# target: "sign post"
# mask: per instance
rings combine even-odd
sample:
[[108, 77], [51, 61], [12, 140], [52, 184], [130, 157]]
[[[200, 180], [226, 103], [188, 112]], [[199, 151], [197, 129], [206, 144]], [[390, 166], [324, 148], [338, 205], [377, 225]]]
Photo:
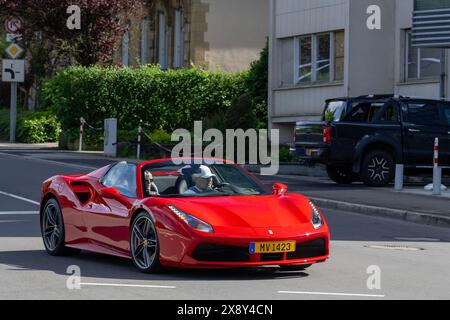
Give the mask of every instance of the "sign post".
[[10, 138], [9, 142], [13, 144], [16, 140], [16, 132], [17, 112], [17, 82], [12, 82], [11, 85], [11, 92], [10, 113]]
[[20, 40], [20, 34], [16, 34], [22, 29], [22, 22], [19, 18], [13, 17], [5, 20], [4, 28], [7, 33], [6, 40], [11, 43], [6, 50], [6, 52], [12, 60], [8, 59], [3, 59], [2, 66], [2, 81], [11, 83], [10, 117], [10, 143], [14, 143], [16, 139], [17, 103], [18, 83], [24, 82], [25, 78], [25, 60], [14, 60], [21, 56], [24, 51], [16, 42]]
[[25, 66], [25, 60], [10, 60], [4, 59], [2, 66], [2, 82], [11, 82], [11, 91], [10, 114], [10, 143], [14, 143], [16, 139], [16, 130], [17, 108], [17, 88], [19, 82], [24, 82]]

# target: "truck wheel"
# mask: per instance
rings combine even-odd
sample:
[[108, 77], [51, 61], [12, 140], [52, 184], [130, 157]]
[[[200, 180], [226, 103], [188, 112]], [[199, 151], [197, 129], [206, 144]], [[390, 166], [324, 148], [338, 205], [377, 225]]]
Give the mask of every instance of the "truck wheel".
[[339, 166], [328, 165], [326, 169], [327, 169], [327, 173], [329, 178], [333, 181], [339, 184], [350, 184], [358, 180], [358, 175], [353, 172], [351, 167]]
[[394, 178], [395, 162], [393, 157], [390, 153], [383, 150], [373, 150], [368, 152], [364, 158], [362, 163], [361, 174], [362, 179], [365, 184], [371, 187], [383, 187], [388, 185]]

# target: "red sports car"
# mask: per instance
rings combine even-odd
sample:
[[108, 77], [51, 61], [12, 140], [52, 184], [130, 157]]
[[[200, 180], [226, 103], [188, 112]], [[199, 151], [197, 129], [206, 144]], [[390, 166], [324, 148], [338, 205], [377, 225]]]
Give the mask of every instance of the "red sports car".
[[[271, 190], [240, 166], [227, 161], [215, 159], [160, 159], [137, 164], [122, 162], [104, 167], [85, 175], [57, 175], [43, 182], [40, 212], [42, 236], [45, 247], [50, 256], [77, 253], [84, 250], [130, 258], [140, 271], [153, 272], [163, 267], [208, 268], [227, 268], [278, 265], [284, 269], [303, 269], [314, 263], [325, 261], [329, 255], [329, 228], [320, 210], [304, 196], [287, 192], [287, 186], [276, 183]], [[180, 164], [181, 160], [194, 162], [190, 165]]]

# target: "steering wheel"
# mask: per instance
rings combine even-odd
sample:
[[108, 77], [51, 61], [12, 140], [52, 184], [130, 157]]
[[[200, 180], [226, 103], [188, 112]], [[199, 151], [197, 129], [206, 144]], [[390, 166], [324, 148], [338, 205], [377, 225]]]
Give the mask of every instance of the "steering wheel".
[[214, 187], [215, 190], [223, 192], [224, 191], [220, 189], [227, 188], [231, 189], [234, 193], [239, 193], [237, 189], [231, 184], [226, 182], [223, 182], [219, 184]]

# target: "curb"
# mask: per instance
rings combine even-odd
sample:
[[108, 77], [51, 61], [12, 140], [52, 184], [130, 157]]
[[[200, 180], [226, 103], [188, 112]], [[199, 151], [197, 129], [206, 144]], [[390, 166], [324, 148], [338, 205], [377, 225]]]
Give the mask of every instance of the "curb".
[[443, 216], [426, 213], [415, 212], [395, 209], [364, 205], [339, 201], [312, 197], [310, 199], [319, 206], [331, 209], [336, 209], [346, 211], [372, 216], [391, 218], [404, 221], [427, 225], [450, 228], [450, 217]]

